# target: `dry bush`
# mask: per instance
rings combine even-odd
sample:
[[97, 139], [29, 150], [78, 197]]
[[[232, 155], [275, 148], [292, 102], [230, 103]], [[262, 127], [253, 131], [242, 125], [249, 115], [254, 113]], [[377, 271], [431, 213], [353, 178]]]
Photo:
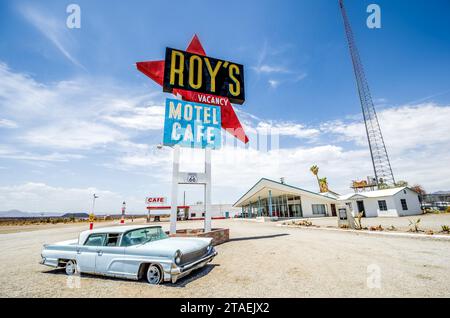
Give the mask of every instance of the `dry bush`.
[[416, 221], [408, 220], [409, 222], [409, 228], [410, 226], [409, 232], [414, 232], [416, 233], [420, 231], [419, 228], [419, 224], [421, 221], [420, 217], [419, 219], [415, 220]]
[[376, 226], [370, 226], [369, 229], [371, 231], [382, 231], [384, 230], [382, 226], [383, 225], [380, 225]]
[[355, 220], [355, 229], [360, 230], [364, 229], [363, 228], [362, 223], [362, 219], [364, 212], [359, 212], [354, 220]]
[[294, 221], [294, 224], [298, 226], [304, 226], [309, 227], [307, 226], [312, 226], [312, 222], [308, 220], [302, 220], [298, 221]]

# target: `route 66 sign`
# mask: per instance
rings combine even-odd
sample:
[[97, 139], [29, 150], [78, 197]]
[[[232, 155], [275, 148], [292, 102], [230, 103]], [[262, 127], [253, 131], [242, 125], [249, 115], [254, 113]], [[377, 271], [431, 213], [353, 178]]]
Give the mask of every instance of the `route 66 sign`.
[[187, 183], [197, 183], [198, 181], [198, 177], [196, 173], [188, 173], [186, 180]]

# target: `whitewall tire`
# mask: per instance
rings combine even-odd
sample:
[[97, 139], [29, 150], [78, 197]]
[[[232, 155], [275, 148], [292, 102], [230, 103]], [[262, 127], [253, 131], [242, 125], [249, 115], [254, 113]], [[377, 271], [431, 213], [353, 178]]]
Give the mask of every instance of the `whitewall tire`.
[[154, 264], [150, 264], [147, 270], [147, 275], [146, 273], [147, 278], [147, 282], [152, 285], [159, 285], [162, 280], [162, 273], [159, 267], [160, 266], [158, 266]]

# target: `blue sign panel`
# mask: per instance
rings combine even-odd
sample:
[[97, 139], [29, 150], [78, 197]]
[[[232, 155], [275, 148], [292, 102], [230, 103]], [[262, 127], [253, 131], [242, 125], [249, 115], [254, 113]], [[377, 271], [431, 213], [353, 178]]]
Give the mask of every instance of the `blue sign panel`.
[[221, 117], [220, 106], [216, 106], [184, 101], [175, 99], [166, 99], [164, 130], [163, 144], [168, 146], [179, 145], [183, 147], [198, 148], [206, 148], [219, 149], [221, 145]]

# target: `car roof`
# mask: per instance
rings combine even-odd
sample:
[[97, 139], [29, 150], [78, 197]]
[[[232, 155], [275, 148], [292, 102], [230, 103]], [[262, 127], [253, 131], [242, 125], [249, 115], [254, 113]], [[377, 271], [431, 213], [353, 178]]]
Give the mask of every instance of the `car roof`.
[[92, 234], [103, 233], [119, 233], [119, 234], [133, 230], [144, 228], [151, 228], [162, 227], [159, 225], [120, 225], [118, 226], [113, 226], [97, 228], [92, 230], [86, 230], [80, 233], [79, 240], [79, 244], [83, 244], [88, 236]]

